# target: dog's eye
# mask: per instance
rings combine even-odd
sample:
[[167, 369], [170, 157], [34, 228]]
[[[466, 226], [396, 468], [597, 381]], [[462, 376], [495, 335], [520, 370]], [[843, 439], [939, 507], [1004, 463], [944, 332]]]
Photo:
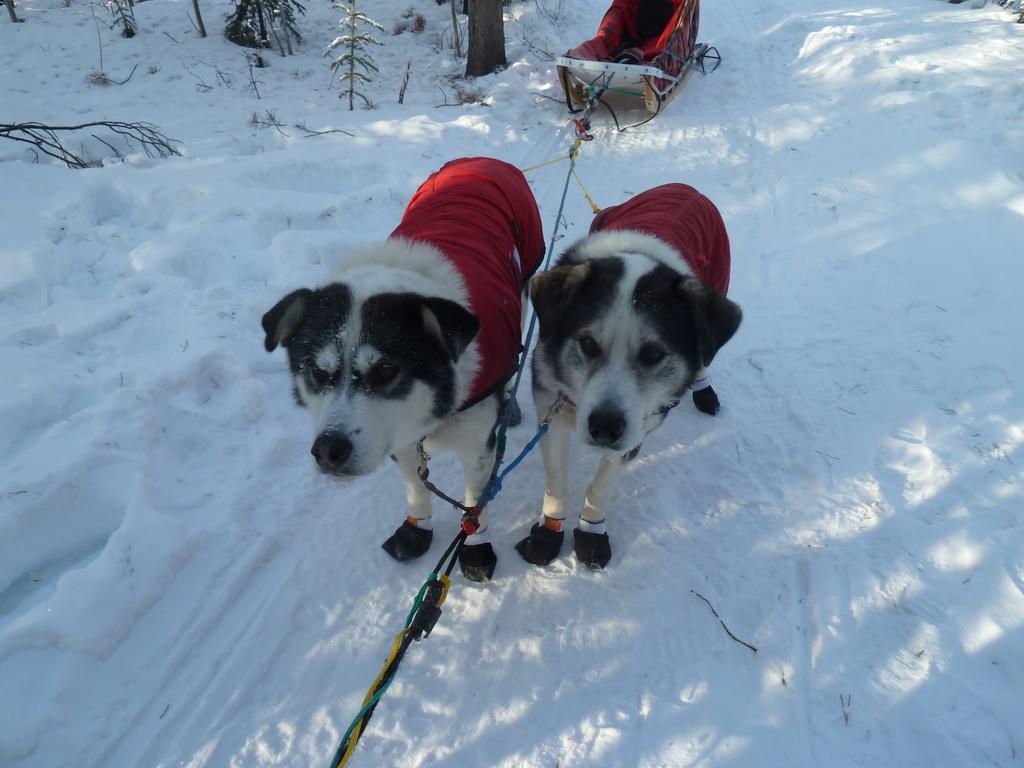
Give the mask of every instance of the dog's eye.
[[325, 388], [335, 383], [337, 376], [337, 372], [329, 372], [322, 369], [315, 365], [311, 365], [308, 369], [310, 378], [313, 384], [319, 389]]
[[640, 363], [646, 366], [652, 366], [661, 362], [666, 356], [666, 351], [661, 346], [654, 344], [645, 344], [640, 350], [637, 357]]
[[596, 358], [601, 354], [601, 350], [600, 346], [594, 338], [588, 334], [579, 337], [578, 342], [581, 351], [583, 355], [589, 358]]
[[366, 384], [373, 388], [377, 388], [384, 387], [392, 383], [398, 375], [400, 370], [398, 366], [389, 362], [380, 362], [372, 367], [363, 377]]

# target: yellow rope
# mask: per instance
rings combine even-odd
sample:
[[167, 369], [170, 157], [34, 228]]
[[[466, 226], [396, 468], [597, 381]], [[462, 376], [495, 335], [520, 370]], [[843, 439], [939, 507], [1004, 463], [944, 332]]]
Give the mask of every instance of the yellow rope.
[[[569, 155], [556, 158], [555, 159], [519, 169], [524, 174], [541, 168], [549, 166], [568, 160], [577, 158], [580, 154], [581, 140], [577, 138], [574, 142], [574, 146]], [[595, 202], [586, 189], [575, 169], [571, 172], [581, 191], [591, 208], [593, 213], [596, 215], [602, 210]]]
[[447, 598], [451, 583], [450, 577], [446, 575], [441, 575], [438, 579], [442, 584], [442, 594], [438, 601], [438, 607], [442, 606]]
[[[397, 654], [402, 641], [412, 630], [405, 628], [396, 635], [389, 655], [377, 676], [369, 688], [361, 706], [365, 707], [370, 700], [388, 668]], [[349, 741], [349, 745], [338, 764], [339, 768], [346, 764], [357, 745], [363, 724], [361, 720], [354, 730]]]
[[574, 168], [573, 175], [582, 193], [592, 209], [592, 212], [596, 215], [600, 213], [602, 209], [597, 205], [584, 186], [580, 178]]
[[567, 160], [568, 156], [562, 156], [552, 160], [540, 163], [535, 165], [519, 169], [524, 174], [535, 170], [562, 162]]
[[[345, 766], [356, 748], [365, 720], [365, 715], [362, 711], [373, 701], [375, 696], [379, 697], [383, 692], [378, 693], [377, 690], [390, 666], [396, 658], [403, 643], [413, 630], [410, 626], [407, 626], [395, 636], [390, 654], [368, 690], [363, 700], [357, 722], [348, 736], [348, 745], [338, 761], [337, 768]], [[567, 160], [575, 161], [580, 153], [581, 139], [576, 137], [573, 147], [567, 155], [519, 170], [525, 173]], [[450, 578], [446, 575], [436, 577], [441, 584], [442, 590], [437, 602], [438, 609], [446, 601], [451, 584]], [[569, 169], [596, 216], [601, 210], [593, 201], [573, 167]], [[407, 620], [408, 625], [412, 623], [414, 614], [418, 607], [423, 594], [422, 590]], [[564, 206], [565, 189], [563, 189], [562, 201]], [[425, 582], [423, 589], [428, 586]]]
[[[360, 708], [365, 708], [372, 698], [385, 673], [395, 658], [404, 639], [413, 630], [407, 627], [395, 636], [391, 651], [378, 674], [369, 688]], [[338, 764], [338, 768], [345, 765], [356, 748], [363, 725], [362, 719], [354, 729], [350, 737], [349, 745]], [[451, 584], [450, 576], [442, 575], [437, 578], [442, 585], [442, 592], [437, 604], [439, 608], [446, 601]]]

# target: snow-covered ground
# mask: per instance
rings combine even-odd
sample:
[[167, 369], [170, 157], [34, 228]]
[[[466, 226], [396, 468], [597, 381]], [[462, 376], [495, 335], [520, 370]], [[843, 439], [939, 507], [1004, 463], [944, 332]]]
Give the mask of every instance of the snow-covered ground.
[[[529, 567], [511, 549], [537, 515], [543, 481], [539, 457], [531, 455], [492, 506], [499, 565], [493, 584], [456, 583], [434, 635], [413, 648], [352, 761], [353, 766], [1024, 766], [1024, 354], [1024, 76], [1024, 29], [1008, 11], [923, 0], [705, 0], [700, 37], [718, 45], [725, 62], [714, 75], [696, 76], [654, 123], [617, 135], [602, 117], [578, 168], [599, 205], [668, 181], [693, 183], [721, 206], [735, 249], [731, 296], [745, 308], [745, 324], [714, 365], [724, 411], [714, 420], [680, 406], [620, 483], [611, 528], [615, 557], [604, 573], [579, 568], [568, 550], [548, 569]], [[340, 12], [311, 0], [297, 56], [266, 54], [254, 94], [245, 53], [218, 37], [226, 2], [204, 4], [210, 39], [194, 34], [184, 0], [152, 0], [135, 6], [141, 34], [125, 41], [101, 23], [104, 71], [123, 86], [88, 85], [99, 64], [95, 23], [85, 0], [22, 0], [19, 26], [0, 13], [0, 121], [148, 120], [182, 143], [183, 159], [144, 159], [82, 172], [34, 162], [21, 146], [0, 142], [0, 766], [325, 766], [456, 517], [440, 506], [432, 556], [412, 565], [393, 563], [378, 547], [402, 517], [404, 497], [393, 467], [343, 489], [312, 472], [307, 416], [291, 404], [283, 355], [263, 352], [259, 316], [287, 290], [321, 281], [347, 245], [384, 237], [421, 179], [453, 156], [487, 153], [525, 166], [562, 153], [569, 132], [563, 108], [532, 93], [558, 95], [552, 66], [535, 49], [557, 52], [590, 36], [604, 8], [597, 0], [536, 0], [507, 8], [508, 70], [461, 86], [486, 102], [455, 107], [458, 64], [441, 45], [448, 9], [418, 0], [427, 30], [391, 36], [409, 0], [384, 0], [366, 10], [389, 29], [375, 57], [384, 74], [367, 89], [379, 108], [346, 112], [322, 57]], [[564, 165], [529, 174], [550, 229]], [[573, 189], [566, 212], [570, 238], [586, 232], [591, 212]], [[732, 641], [693, 590], [704, 595], [755, 654]], [[593, 463], [577, 451], [573, 488], [580, 500]], [[436, 477], [456, 487], [455, 461], [439, 458]], [[396, 98], [407, 61], [414, 62], [405, 105]], [[296, 125], [349, 131], [308, 138]], [[532, 434], [525, 426], [510, 433], [514, 449]]]

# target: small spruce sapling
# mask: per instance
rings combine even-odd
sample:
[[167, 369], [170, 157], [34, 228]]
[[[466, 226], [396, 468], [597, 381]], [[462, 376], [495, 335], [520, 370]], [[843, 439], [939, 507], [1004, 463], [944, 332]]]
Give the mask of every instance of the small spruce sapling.
[[380, 72], [368, 52], [368, 45], [383, 45], [368, 32], [359, 32], [359, 26], [364, 25], [383, 31], [382, 26], [356, 9], [355, 0], [348, 0], [347, 6], [339, 4], [335, 6], [344, 10], [344, 15], [340, 25], [348, 32], [330, 43], [327, 49], [328, 54], [337, 47], [345, 51], [330, 64], [333, 73], [341, 72], [340, 78], [341, 86], [339, 98], [347, 94], [350, 112], [354, 109], [354, 96], [360, 97], [368, 108], [373, 106], [368, 97], [358, 90], [357, 86], [371, 82], [370, 73]]
[[112, 28], [120, 24], [122, 37], [131, 38], [135, 36], [138, 29], [131, 0], [112, 0], [107, 4], [115, 21], [111, 25]]
[[228, 39], [241, 46], [257, 48], [267, 48], [271, 46], [271, 34], [277, 42], [282, 55], [291, 52], [291, 39], [301, 42], [301, 36], [297, 27], [297, 15], [305, 14], [305, 7], [297, 0], [236, 0], [235, 10], [227, 20], [224, 34]]

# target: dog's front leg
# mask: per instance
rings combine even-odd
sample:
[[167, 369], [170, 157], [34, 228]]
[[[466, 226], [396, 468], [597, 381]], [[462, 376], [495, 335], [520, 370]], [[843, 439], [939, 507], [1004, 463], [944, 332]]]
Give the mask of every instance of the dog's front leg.
[[[480, 456], [463, 456], [463, 466], [465, 478], [465, 486], [464, 505], [468, 507], [474, 507], [483, 493], [492, 472], [495, 454], [493, 448], [484, 455]], [[479, 528], [474, 537], [481, 536], [486, 533], [488, 526], [488, 514], [485, 507], [479, 514]], [[484, 539], [474, 539], [474, 544]]]
[[710, 375], [707, 368], [702, 368], [697, 374], [695, 381], [691, 386], [692, 398], [695, 406], [702, 412], [709, 415], [716, 415], [720, 409], [720, 401], [715, 391], [711, 385]]
[[[485, 582], [491, 580], [496, 564], [496, 555], [490, 542], [490, 533], [488, 529], [488, 513], [485, 508], [479, 512], [477, 531], [467, 537], [459, 555], [460, 565], [463, 574], [467, 579], [478, 582]], [[488, 432], [488, 439], [484, 445], [461, 452], [465, 479], [465, 493], [464, 504], [468, 507], [474, 507], [485, 490], [494, 467], [495, 449], [493, 440]]]
[[606, 524], [608, 501], [612, 490], [624, 471], [627, 461], [625, 457], [602, 458], [596, 474], [587, 490], [579, 525], [574, 531], [574, 549], [577, 559], [589, 567], [600, 569], [605, 567], [610, 559], [611, 553]]
[[390, 555], [400, 561], [410, 560], [420, 556], [428, 550], [432, 541], [431, 504], [431, 497], [420, 476], [420, 470], [427, 466], [417, 446], [409, 446], [398, 451], [394, 454], [405, 488], [408, 505], [408, 511], [406, 519], [393, 535], [382, 544], [382, 548]]
[[[545, 470], [546, 484], [541, 519], [531, 527], [530, 534], [516, 545], [516, 549], [525, 560], [536, 565], [546, 565], [558, 556], [564, 536], [563, 525], [569, 501], [568, 474], [570, 445], [572, 434], [572, 415], [561, 413], [553, 418], [540, 444]], [[546, 416], [553, 399], [544, 408], [544, 401], [535, 394], [538, 404], [538, 414], [540, 418]]]

